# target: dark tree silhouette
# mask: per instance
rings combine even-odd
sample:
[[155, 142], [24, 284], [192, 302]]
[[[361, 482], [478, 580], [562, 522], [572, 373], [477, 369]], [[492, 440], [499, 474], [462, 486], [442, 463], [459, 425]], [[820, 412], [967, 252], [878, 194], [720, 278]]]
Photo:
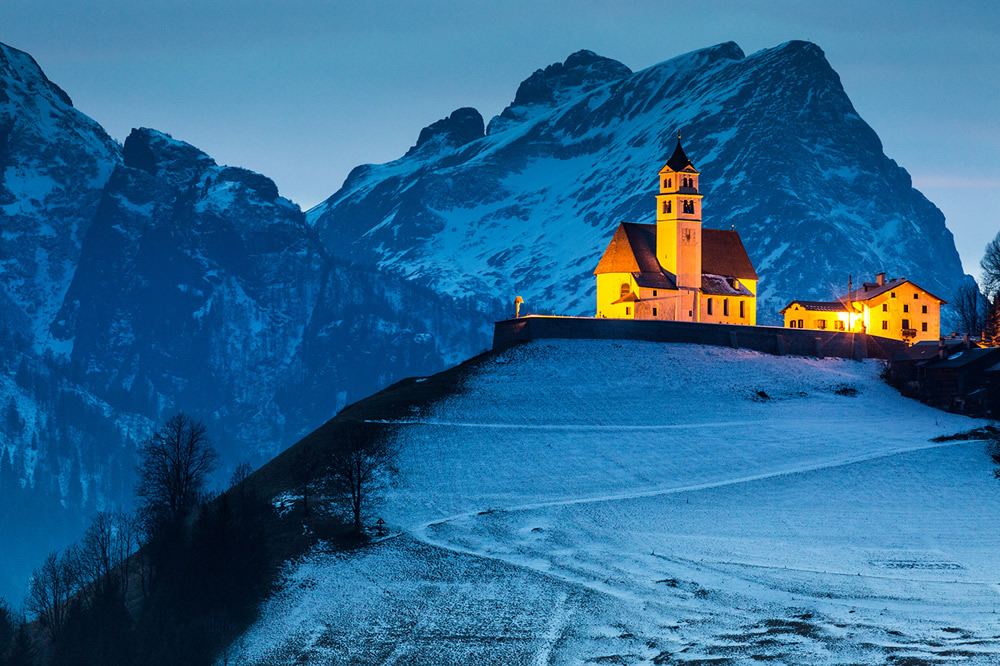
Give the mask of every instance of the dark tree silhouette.
[[138, 479], [136, 493], [146, 520], [159, 524], [175, 522], [191, 511], [201, 499], [209, 474], [214, 470], [218, 456], [208, 440], [204, 424], [180, 412], [169, 419], [164, 426], [141, 444], [138, 451], [139, 461], [137, 468]]
[[983, 290], [989, 300], [993, 300], [1000, 292], [1000, 232], [986, 246], [983, 257], [980, 264], [982, 271], [982, 284]]
[[392, 469], [396, 456], [396, 452], [390, 440], [377, 425], [352, 421], [344, 424], [336, 430], [328, 467], [333, 481], [348, 495], [353, 518], [355, 531], [360, 532], [362, 528], [362, 510], [379, 475]]
[[970, 282], [959, 287], [954, 296], [954, 308], [963, 332], [976, 336], [982, 332], [987, 312], [987, 302], [982, 295], [977, 284]]
[[38, 616], [42, 626], [48, 629], [53, 639], [57, 639], [65, 623], [69, 609], [70, 601], [79, 588], [79, 561], [78, 552], [75, 546], [67, 549], [62, 556], [55, 552], [49, 554], [41, 567], [33, 572], [25, 607], [29, 613]]

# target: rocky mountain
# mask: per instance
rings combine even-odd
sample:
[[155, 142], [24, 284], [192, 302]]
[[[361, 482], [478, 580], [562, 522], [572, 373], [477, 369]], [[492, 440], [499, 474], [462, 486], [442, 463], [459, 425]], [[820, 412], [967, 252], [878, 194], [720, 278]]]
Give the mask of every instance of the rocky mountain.
[[26, 53], [0, 45], [0, 289], [0, 359], [5, 371], [0, 380], [0, 502], [0, 528], [15, 544], [0, 557], [0, 594], [19, 602], [27, 572], [50, 550], [74, 539], [86, 513], [130, 501], [136, 445], [170, 414], [183, 410], [204, 421], [221, 456], [220, 479], [239, 461], [264, 461], [346, 405], [405, 376], [431, 374], [488, 346], [492, 332], [487, 323], [497, 317], [497, 303], [440, 295], [399, 275], [329, 256], [297, 205], [281, 197], [272, 180], [241, 168], [222, 166], [193, 146], [152, 129], [136, 129], [120, 147], [94, 121], [79, 113]]
[[859, 116], [819, 46], [795, 40], [748, 56], [731, 42], [684, 55], [635, 73], [620, 63], [584, 50], [533, 74], [520, 85], [512, 104], [485, 127], [474, 109], [462, 109], [421, 132], [417, 145], [393, 163], [355, 168], [339, 191], [306, 215], [331, 253], [412, 277], [443, 293], [524, 297], [528, 311], [577, 315], [593, 315], [593, 269], [619, 222], [650, 222], [654, 217], [657, 172], [672, 150], [679, 130], [686, 150], [701, 173], [705, 226], [738, 230], [761, 278], [758, 311], [760, 323], [779, 323], [777, 311], [793, 298], [824, 300], [846, 290], [849, 276], [870, 279], [881, 270], [913, 279], [947, 300], [963, 277], [959, 257], [941, 212], [913, 187], [909, 175], [884, 153], [878, 136]]
[[428, 375], [489, 345], [490, 326], [516, 294], [525, 297], [528, 312], [592, 313], [593, 268], [618, 222], [652, 219], [657, 170], [672, 148], [677, 129], [702, 175], [707, 227], [738, 228], [761, 276], [760, 321], [769, 322], [788, 298], [827, 298], [853, 276], [869, 276], [879, 269], [908, 276], [946, 298], [961, 276], [958, 255], [940, 212], [912, 187], [906, 172], [884, 155], [877, 135], [859, 118], [818, 46], [793, 42], [748, 56], [732, 43], [694, 52], [635, 73], [620, 63], [584, 50], [531, 75], [519, 88], [511, 105], [487, 123], [476, 109], [463, 108], [422, 130], [414, 146], [395, 162], [357, 167], [334, 196], [305, 214], [264, 175], [218, 164], [201, 150], [155, 129], [136, 129], [120, 147], [95, 121], [82, 114], [27, 54], [0, 44], [0, 366], [0, 529], [12, 544], [0, 559], [0, 594], [18, 599], [27, 570], [78, 532], [85, 514], [129, 499], [136, 445], [165, 417], [181, 409], [205, 421], [224, 461], [220, 476], [239, 460], [263, 461], [346, 405], [406, 375]]

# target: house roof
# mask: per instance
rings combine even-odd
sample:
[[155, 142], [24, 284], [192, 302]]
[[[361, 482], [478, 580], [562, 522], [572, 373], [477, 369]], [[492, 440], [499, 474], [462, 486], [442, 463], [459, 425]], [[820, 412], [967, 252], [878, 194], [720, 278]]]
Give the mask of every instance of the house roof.
[[[655, 254], [656, 238], [656, 224], [620, 223], [593, 274], [614, 273], [663, 273]], [[757, 275], [737, 231], [727, 230], [703, 229], [702, 242], [702, 268], [703, 274], [751, 280], [758, 280]]]
[[971, 349], [958, 352], [948, 358], [927, 367], [929, 368], [938, 369], [956, 368], [960, 368], [977, 363], [995, 363], [1000, 361], [1000, 348], [980, 348], [978, 349]]
[[816, 301], [808, 301], [796, 300], [791, 302], [779, 312], [782, 314], [794, 305], [797, 304], [809, 311], [830, 312], [848, 312], [847, 308], [843, 302], [839, 301], [820, 302]]
[[667, 171], [679, 172], [687, 169], [692, 172], [698, 173], [690, 160], [684, 151], [678, 138], [677, 144], [673, 153], [663, 168], [660, 172], [661, 174]]
[[948, 302], [905, 278], [898, 278], [887, 282], [883, 285], [879, 286], [877, 284], [867, 283], [858, 288], [850, 292], [850, 300], [859, 302], [864, 301], [871, 300], [904, 284], [909, 283], [944, 304]]

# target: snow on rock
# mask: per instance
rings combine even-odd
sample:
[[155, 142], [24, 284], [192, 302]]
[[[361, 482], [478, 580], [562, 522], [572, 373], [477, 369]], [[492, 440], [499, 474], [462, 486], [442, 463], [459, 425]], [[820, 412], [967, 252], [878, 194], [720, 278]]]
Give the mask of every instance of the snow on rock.
[[632, 74], [624, 65], [585, 51], [537, 72], [522, 83], [511, 105], [491, 121], [485, 136], [424, 152], [414, 150], [388, 164], [357, 167], [336, 193], [306, 214], [331, 253], [396, 271], [453, 295], [523, 296], [530, 312], [593, 315], [593, 270], [619, 222], [652, 222], [658, 173], [681, 130], [686, 151], [701, 172], [706, 227], [738, 230], [761, 275], [758, 310], [761, 323], [778, 323], [778, 310], [794, 298], [828, 300], [846, 289], [848, 273], [869, 278], [882, 271], [897, 271], [947, 300], [963, 278], [960, 260], [942, 213], [913, 188], [909, 175], [884, 153], [879, 137], [859, 116], [819, 46], [797, 40], [747, 56], [732, 42], [686, 54]]
[[339, 659], [386, 663], [667, 663], [724, 658], [736, 663], [881, 663], [891, 657], [930, 661], [961, 656], [965, 663], [994, 663], [1000, 654], [994, 615], [999, 603], [994, 551], [1000, 528], [986, 518], [1000, 511], [1000, 490], [981, 442], [934, 442], [931, 438], [977, 427], [976, 420], [940, 412], [905, 398], [879, 381], [877, 362], [779, 357], [722, 348], [637, 342], [552, 340], [523, 344], [480, 362], [451, 396], [432, 405], [418, 420], [395, 423], [394, 436], [402, 448], [399, 475], [372, 511], [402, 533], [350, 554], [317, 550], [286, 568], [284, 581], [259, 620], [226, 654], [230, 662], [319, 664]]

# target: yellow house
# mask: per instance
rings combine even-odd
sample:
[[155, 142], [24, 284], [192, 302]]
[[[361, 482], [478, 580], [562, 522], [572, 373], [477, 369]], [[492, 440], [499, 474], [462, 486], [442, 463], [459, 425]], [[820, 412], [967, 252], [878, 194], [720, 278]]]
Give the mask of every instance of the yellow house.
[[878, 273], [875, 283], [864, 283], [859, 289], [851, 289], [848, 294], [830, 302], [793, 301], [780, 312], [784, 315], [785, 327], [863, 332], [882, 337], [914, 342], [940, 339], [940, 307], [946, 302], [907, 279], [899, 278], [887, 281], [884, 273]]
[[620, 223], [594, 272], [597, 283], [597, 317], [744, 324], [756, 324], [756, 294], [758, 277], [737, 232], [701, 228], [701, 196], [698, 185], [699, 174], [682, 148], [679, 137], [674, 153], [660, 172], [655, 224]]

